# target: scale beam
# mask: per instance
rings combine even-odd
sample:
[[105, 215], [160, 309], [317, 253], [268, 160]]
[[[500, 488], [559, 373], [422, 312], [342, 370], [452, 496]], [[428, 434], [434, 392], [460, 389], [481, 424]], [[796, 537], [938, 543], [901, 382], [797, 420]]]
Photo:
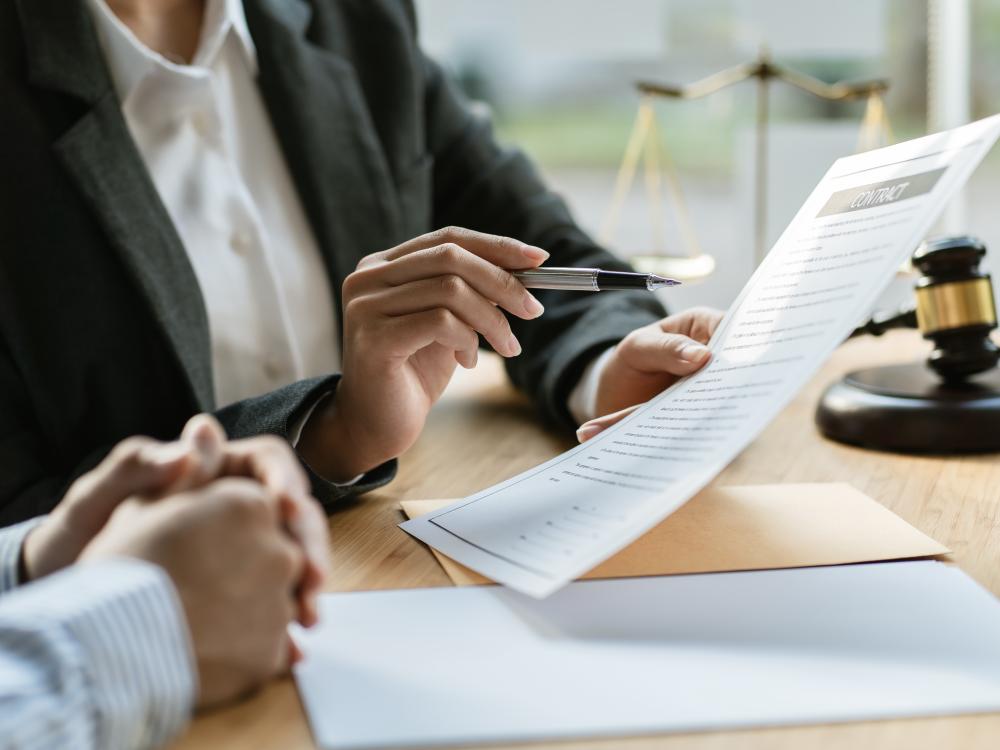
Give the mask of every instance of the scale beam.
[[740, 64], [685, 85], [676, 85], [643, 81], [636, 82], [637, 89], [644, 94], [679, 99], [698, 99], [753, 78], [761, 80], [778, 80], [821, 99], [829, 101], [853, 101], [885, 93], [889, 87], [889, 82], [885, 79], [851, 82], [844, 81], [829, 83], [799, 71], [774, 63], [765, 51], [757, 60]]
[[685, 85], [676, 85], [643, 81], [636, 82], [636, 87], [644, 97], [663, 97], [678, 100], [700, 99], [752, 79], [757, 81], [757, 100], [755, 150], [754, 243], [755, 260], [759, 265], [767, 251], [767, 226], [768, 138], [770, 85], [772, 81], [779, 81], [825, 101], [847, 102], [868, 99], [870, 111], [873, 104], [881, 104], [881, 95], [889, 89], [889, 82], [883, 78], [864, 81], [827, 83], [815, 77], [773, 62], [768, 51], [765, 47], [755, 60], [739, 64]]

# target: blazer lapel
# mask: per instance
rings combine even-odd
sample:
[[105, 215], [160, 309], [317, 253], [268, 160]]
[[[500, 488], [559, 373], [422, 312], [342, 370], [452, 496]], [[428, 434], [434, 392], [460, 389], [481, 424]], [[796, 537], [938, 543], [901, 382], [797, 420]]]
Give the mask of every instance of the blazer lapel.
[[260, 88], [287, 161], [320, 246], [338, 298], [343, 277], [354, 269], [352, 259], [387, 248], [398, 241], [399, 213], [390, 171], [367, 108], [353, 66], [340, 55], [310, 43], [305, 35], [312, 9], [302, 0], [244, 0], [247, 20], [258, 51]]
[[178, 358], [200, 410], [211, 410], [215, 406], [208, 322], [201, 291], [185, 250], [132, 141], [115, 96], [110, 92], [53, 146], [113, 243], [150, 303], [155, 316]]
[[199, 410], [214, 409], [209, 330], [203, 298], [185, 249], [138, 153], [123, 117], [87, 11], [82, 2], [59, 0], [18, 0], [28, 54], [29, 80], [36, 85], [80, 98], [88, 108], [85, 114], [54, 142], [53, 149], [102, 225], [112, 244], [146, 296], [157, 321], [176, 354]]

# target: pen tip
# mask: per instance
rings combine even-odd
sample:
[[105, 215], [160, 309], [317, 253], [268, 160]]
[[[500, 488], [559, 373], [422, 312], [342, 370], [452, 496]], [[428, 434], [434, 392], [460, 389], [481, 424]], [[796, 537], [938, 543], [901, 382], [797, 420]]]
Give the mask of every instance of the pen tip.
[[672, 287], [682, 285], [681, 281], [674, 279], [651, 274], [650, 277], [651, 284], [655, 287]]

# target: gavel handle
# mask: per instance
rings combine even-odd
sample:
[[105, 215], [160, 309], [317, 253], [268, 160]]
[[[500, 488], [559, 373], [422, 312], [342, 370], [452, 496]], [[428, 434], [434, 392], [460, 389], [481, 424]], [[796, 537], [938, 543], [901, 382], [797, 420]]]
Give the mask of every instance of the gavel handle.
[[918, 325], [915, 307], [901, 310], [892, 314], [877, 313], [865, 323], [854, 330], [848, 338], [866, 335], [880, 336], [887, 331], [892, 329], [907, 328], [917, 329]]

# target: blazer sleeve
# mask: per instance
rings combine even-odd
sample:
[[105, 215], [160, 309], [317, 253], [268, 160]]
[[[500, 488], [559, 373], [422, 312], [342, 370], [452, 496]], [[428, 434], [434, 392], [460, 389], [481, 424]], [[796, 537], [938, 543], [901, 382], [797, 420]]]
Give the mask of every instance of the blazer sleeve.
[[[93, 446], [83, 457], [64, 464], [53, 454], [36, 415], [31, 408], [28, 389], [11, 356], [0, 340], [0, 482], [0, 527], [47, 513], [57, 504], [75, 479], [98, 464], [114, 448], [114, 443]], [[335, 390], [339, 375], [298, 382], [259, 397], [242, 401], [219, 410], [216, 414], [229, 436], [236, 439], [270, 433], [288, 439], [295, 421], [320, 399]], [[368, 473], [354, 485], [342, 486], [329, 482], [304, 465], [311, 482], [314, 495], [328, 510], [345, 498], [372, 490], [389, 482], [395, 474], [396, 462], [390, 461]]]
[[[611, 270], [631, 270], [627, 263], [600, 247], [577, 226], [563, 200], [547, 188], [528, 159], [518, 150], [501, 147], [496, 141], [488, 118], [474, 111], [460, 91], [435, 62], [423, 57], [426, 126], [429, 152], [434, 161], [433, 216], [434, 226], [462, 226], [493, 234], [511, 236], [549, 251], [552, 266], [600, 267]], [[541, 318], [526, 322], [510, 316], [511, 327], [522, 344], [523, 355], [506, 361], [508, 373], [517, 386], [530, 394], [546, 422], [568, 428], [575, 426], [566, 402], [589, 361], [636, 329], [667, 314], [654, 296], [646, 292], [620, 292], [593, 294], [539, 290], [536, 295], [547, 310]]]
[[[300, 381], [255, 398], [243, 400], [219, 410], [216, 415], [230, 437], [236, 439], [265, 434], [272, 434], [290, 440], [296, 425], [321, 399], [334, 392], [340, 379], [339, 374]], [[302, 463], [310, 479], [314, 495], [327, 510], [346, 498], [370, 491], [386, 484], [396, 475], [397, 462], [392, 460], [370, 471], [356, 482], [346, 485], [335, 484], [318, 475], [306, 462]]]

